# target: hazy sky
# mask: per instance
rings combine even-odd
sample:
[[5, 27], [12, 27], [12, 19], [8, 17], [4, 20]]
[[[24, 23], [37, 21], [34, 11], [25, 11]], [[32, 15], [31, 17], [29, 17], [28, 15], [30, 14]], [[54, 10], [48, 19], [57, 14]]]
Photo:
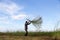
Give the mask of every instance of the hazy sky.
[[[41, 16], [43, 20], [43, 22], [41, 28], [42, 31], [49, 31], [54, 30], [54, 27], [60, 19], [60, 1], [58, 0], [0, 0], [0, 30], [1, 32], [10, 31], [24, 31], [24, 24], [26, 20], [26, 18], [31, 19], [32, 19], [37, 16]], [[33, 24], [29, 25], [28, 30], [30, 31], [34, 31], [37, 29], [32, 25]], [[60, 27], [59, 24], [57, 28], [59, 28]]]

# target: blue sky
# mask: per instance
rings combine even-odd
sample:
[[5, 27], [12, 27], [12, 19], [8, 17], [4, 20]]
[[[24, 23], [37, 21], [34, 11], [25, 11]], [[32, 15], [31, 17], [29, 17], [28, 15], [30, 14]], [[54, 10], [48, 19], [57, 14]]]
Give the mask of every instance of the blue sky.
[[[0, 0], [0, 30], [1, 32], [12, 31], [24, 31], [24, 24], [26, 20], [26, 18], [31, 19], [32, 19], [37, 16], [41, 16], [43, 20], [42, 26], [41, 26], [40, 30], [43, 31], [50, 31], [54, 30], [54, 26], [56, 25], [59, 20], [60, 22], [60, 1], [58, 0]], [[32, 25], [33, 24], [29, 25], [28, 30], [30, 31], [34, 31], [37, 29]], [[59, 24], [57, 28], [59, 29], [60, 25], [59, 27]]]

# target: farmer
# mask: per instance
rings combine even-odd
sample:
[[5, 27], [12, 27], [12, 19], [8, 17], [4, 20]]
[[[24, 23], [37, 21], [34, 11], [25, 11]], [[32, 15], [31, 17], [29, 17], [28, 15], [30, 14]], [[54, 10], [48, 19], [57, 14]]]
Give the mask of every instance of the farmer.
[[28, 30], [27, 32], [28, 26], [31, 22], [29, 21], [30, 22], [26, 21], [25, 24], [25, 32], [26, 30], [25, 36], [29, 35], [28, 34]]

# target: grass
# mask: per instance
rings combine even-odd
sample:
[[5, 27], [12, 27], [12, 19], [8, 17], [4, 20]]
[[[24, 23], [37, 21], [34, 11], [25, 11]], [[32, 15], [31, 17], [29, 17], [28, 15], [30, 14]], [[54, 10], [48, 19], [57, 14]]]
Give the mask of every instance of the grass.
[[23, 35], [25, 34], [25, 32], [21, 32], [17, 31], [18, 32], [3, 32], [5, 33], [1, 32], [0, 33], [0, 40], [53, 40], [57, 34], [58, 40], [60, 37], [60, 31], [52, 32], [29, 32], [27, 37]]
[[[55, 31], [57, 32], [30, 32], [29, 31], [28, 36], [49, 36], [60, 35], [60, 31]], [[25, 32], [21, 32], [17, 31], [18, 32], [0, 32], [0, 35], [9, 35], [20, 36], [24, 36]]]

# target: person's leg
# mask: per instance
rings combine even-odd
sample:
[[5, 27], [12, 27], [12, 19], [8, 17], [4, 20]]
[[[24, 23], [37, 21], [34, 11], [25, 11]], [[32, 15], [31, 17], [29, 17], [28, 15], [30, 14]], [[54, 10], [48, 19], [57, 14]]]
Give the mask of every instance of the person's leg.
[[28, 31], [26, 29], [25, 32], [26, 30], [25, 36], [29, 35], [28, 34]]
[[28, 35], [28, 31], [26, 31], [26, 37]]

